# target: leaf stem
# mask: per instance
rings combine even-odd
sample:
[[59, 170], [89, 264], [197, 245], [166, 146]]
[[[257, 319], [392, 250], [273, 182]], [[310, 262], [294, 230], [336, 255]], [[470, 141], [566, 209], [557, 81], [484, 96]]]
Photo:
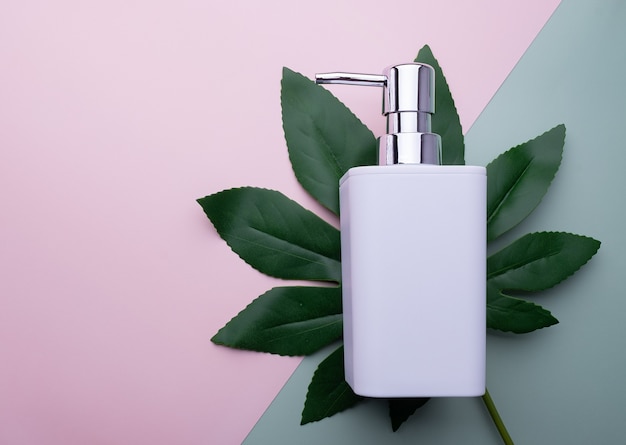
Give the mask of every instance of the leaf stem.
[[485, 389], [485, 394], [481, 397], [496, 427], [505, 445], [515, 445], [507, 430], [489, 393], [487, 389]]

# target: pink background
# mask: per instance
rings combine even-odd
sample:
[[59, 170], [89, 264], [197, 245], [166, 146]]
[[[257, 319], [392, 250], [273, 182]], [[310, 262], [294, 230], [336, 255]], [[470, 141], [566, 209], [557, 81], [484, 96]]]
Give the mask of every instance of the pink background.
[[[240, 443], [297, 365], [298, 359], [227, 350], [209, 343], [210, 336], [255, 297], [279, 282], [252, 271], [220, 240], [194, 199], [232, 186], [251, 185], [278, 189], [315, 211], [321, 211], [300, 188], [291, 173], [281, 127], [279, 96], [281, 69], [283, 64], [312, 77], [316, 71], [338, 70], [380, 72], [385, 65], [412, 60], [421, 46], [429, 42], [448, 75], [465, 130], [470, 126], [555, 8], [558, 1], [427, 1], [404, 0], [393, 3], [398, 13], [383, 19], [379, 2], [320, 1], [316, 3], [231, 1], [227, 2], [130, 0], [105, 2], [6, 0], [0, 6], [0, 195], [2, 206], [0, 226], [0, 444], [174, 444]], [[332, 88], [376, 133], [382, 132], [378, 90]]]

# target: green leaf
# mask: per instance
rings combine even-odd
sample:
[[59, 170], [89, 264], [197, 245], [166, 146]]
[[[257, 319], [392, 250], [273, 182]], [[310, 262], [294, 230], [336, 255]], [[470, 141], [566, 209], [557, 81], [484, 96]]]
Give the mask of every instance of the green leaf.
[[276, 191], [250, 187], [245, 187], [226, 190], [197, 200], [220, 235], [241, 258], [257, 270], [268, 275], [286, 279], [323, 280], [339, 283], [341, 279], [340, 250], [340, 240], [339, 231], [313, 213]]
[[393, 399], [389, 399], [389, 414], [394, 432], [398, 430], [401, 425], [412, 415], [414, 414], [417, 409], [425, 405], [431, 398], [395, 398]]
[[512, 148], [495, 159], [487, 166], [487, 238], [489, 242], [514, 227], [527, 217], [536, 207], [544, 196], [558, 169], [561, 161], [565, 135], [565, 125], [559, 125], [534, 139]]
[[550, 312], [538, 305], [521, 299], [512, 297], [505, 295], [497, 287], [488, 282], [487, 287], [487, 327], [498, 330], [516, 333], [526, 333], [558, 323], [558, 320], [552, 316]]
[[229, 322], [211, 339], [214, 343], [234, 348], [288, 355], [308, 355], [341, 338], [342, 326], [341, 287], [277, 287], [260, 296]]
[[338, 215], [339, 211], [338, 189], [339, 180], [349, 168], [361, 165], [371, 165], [376, 163], [376, 139], [370, 130], [343, 104], [328, 91], [300, 74], [284, 67], [281, 85], [281, 100], [283, 127], [291, 163], [296, 177], [305, 190], [324, 206]]
[[425, 45], [418, 53], [415, 62], [424, 63], [432, 66], [435, 71], [435, 112], [432, 118], [432, 131], [441, 136], [442, 144], [442, 164], [461, 165], [465, 164], [464, 155], [464, 138], [460, 121], [449, 87], [442, 70], [438, 62], [435, 58], [429, 46]]
[[552, 287], [573, 274], [592, 258], [600, 247], [600, 242], [590, 237], [560, 232], [541, 232], [527, 234], [488, 258], [487, 263], [487, 280], [500, 290], [538, 291]]
[[321, 362], [314, 374], [311, 382], [309, 386], [301, 419], [301, 425], [329, 417], [335, 414], [351, 407], [363, 399], [361, 396], [356, 395], [345, 381], [344, 374], [343, 349], [343, 345], [328, 356], [325, 360]]
[[489, 328], [520, 333], [524, 333], [552, 325], [558, 322], [547, 310], [533, 303], [506, 295], [506, 291], [517, 291], [530, 292], [543, 290], [554, 286], [573, 274], [592, 258], [600, 247], [600, 242], [592, 238], [563, 232], [540, 232], [525, 235], [487, 259], [487, 323]]

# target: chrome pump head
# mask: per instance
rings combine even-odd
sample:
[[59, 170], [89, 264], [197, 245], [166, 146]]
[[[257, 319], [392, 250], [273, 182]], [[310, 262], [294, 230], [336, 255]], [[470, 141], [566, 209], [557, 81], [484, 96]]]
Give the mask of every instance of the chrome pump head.
[[440, 164], [441, 141], [439, 135], [431, 133], [431, 115], [435, 112], [434, 93], [434, 71], [431, 66], [419, 63], [411, 63], [391, 66], [385, 69], [382, 75], [375, 75], [348, 73], [325, 73], [316, 75], [316, 84], [345, 84], [365, 86], [383, 86], [383, 113], [387, 118], [387, 133], [379, 138], [379, 165], [404, 164]]

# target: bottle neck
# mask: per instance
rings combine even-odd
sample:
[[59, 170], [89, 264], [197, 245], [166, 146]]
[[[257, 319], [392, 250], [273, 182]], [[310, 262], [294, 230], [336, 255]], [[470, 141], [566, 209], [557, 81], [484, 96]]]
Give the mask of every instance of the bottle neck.
[[386, 134], [379, 138], [378, 151], [378, 165], [415, 164], [441, 165], [441, 140], [438, 134], [430, 133], [412, 132], [410, 133], [403, 132], [394, 134]]

